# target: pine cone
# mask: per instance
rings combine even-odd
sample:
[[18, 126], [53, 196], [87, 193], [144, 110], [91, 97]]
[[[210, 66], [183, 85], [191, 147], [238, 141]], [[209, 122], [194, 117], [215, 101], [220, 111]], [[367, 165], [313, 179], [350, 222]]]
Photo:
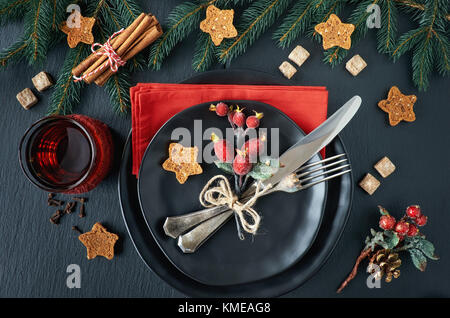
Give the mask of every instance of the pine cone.
[[[401, 266], [401, 259], [399, 258], [397, 253], [395, 253], [388, 249], [384, 249], [378, 251], [371, 259], [369, 264], [368, 271], [372, 274], [374, 274], [375, 279], [380, 280], [385, 274], [385, 281], [389, 283], [392, 281], [392, 278], [398, 278], [400, 275], [400, 270], [396, 269]], [[379, 271], [376, 270], [379, 268]]]

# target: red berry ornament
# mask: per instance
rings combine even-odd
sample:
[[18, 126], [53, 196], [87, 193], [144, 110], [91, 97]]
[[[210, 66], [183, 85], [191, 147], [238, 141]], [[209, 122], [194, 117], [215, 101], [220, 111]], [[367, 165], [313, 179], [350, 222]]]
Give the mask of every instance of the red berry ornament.
[[409, 228], [407, 234], [407, 236], [411, 237], [416, 236], [419, 232], [418, 228], [415, 225], [411, 224], [410, 223]]
[[234, 114], [232, 120], [235, 125], [239, 127], [243, 127], [245, 123], [246, 119], [246, 117], [242, 111], [244, 109], [240, 109], [238, 105], [236, 109], [234, 112]]
[[421, 210], [419, 206], [417, 205], [412, 205], [408, 207], [407, 206], [406, 212], [407, 216], [414, 219], [421, 216]]
[[396, 223], [396, 222], [395, 218], [389, 215], [384, 215], [380, 217], [379, 225], [380, 227], [381, 228], [385, 230], [392, 230], [394, 227]]
[[248, 128], [256, 129], [260, 124], [260, 119], [263, 118], [263, 113], [259, 113], [255, 111], [254, 110], [255, 114], [254, 116], [249, 116], [246, 121], [246, 124]]
[[244, 152], [250, 156], [255, 156], [264, 151], [265, 144], [264, 146], [264, 144], [266, 140], [266, 137], [267, 136], [263, 135], [259, 138], [253, 138], [247, 141], [244, 145], [242, 149]]
[[419, 226], [421, 227], [422, 226], [426, 225], [427, 221], [427, 216], [426, 216], [422, 214], [423, 215], [421, 215], [415, 219], [415, 223]]
[[215, 111], [217, 115], [222, 117], [226, 116], [231, 109], [228, 105], [222, 102], [221, 102], [216, 105], [211, 104], [209, 108], [210, 111]]
[[225, 140], [219, 138], [216, 134], [212, 133], [211, 136], [211, 140], [213, 141], [214, 145], [214, 150], [217, 157], [221, 162], [226, 162], [231, 163], [233, 160], [234, 154], [234, 150], [232, 146]]
[[252, 169], [252, 165], [249, 161], [249, 159], [246, 153], [242, 151], [238, 150], [237, 149], [237, 154], [233, 162], [233, 171], [238, 175], [244, 175], [248, 174], [251, 170]]
[[409, 229], [409, 223], [403, 221], [399, 221], [395, 226], [395, 232], [396, 232], [401, 235], [403, 235], [407, 233]]

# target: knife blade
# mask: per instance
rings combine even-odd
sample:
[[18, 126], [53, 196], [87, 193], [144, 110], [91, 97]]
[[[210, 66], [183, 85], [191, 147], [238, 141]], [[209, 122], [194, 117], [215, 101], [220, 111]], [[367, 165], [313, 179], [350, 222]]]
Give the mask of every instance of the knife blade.
[[310, 159], [336, 137], [340, 131], [344, 128], [357, 112], [362, 102], [361, 97], [355, 95], [323, 123], [314, 130], [291, 147], [280, 156], [279, 161], [281, 166], [275, 174], [262, 182], [264, 186], [277, 184], [282, 179], [293, 172]]

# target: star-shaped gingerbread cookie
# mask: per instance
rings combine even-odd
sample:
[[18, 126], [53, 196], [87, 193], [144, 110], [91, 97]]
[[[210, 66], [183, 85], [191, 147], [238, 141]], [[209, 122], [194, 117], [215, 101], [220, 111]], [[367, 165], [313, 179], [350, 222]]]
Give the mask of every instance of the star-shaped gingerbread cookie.
[[114, 257], [114, 245], [118, 239], [118, 235], [109, 232], [99, 223], [95, 223], [90, 232], [83, 233], [79, 236], [79, 240], [84, 244], [87, 250], [87, 258], [92, 259], [99, 255], [104, 257], [110, 260]]
[[[95, 23], [96, 19], [91, 17], [84, 17], [78, 12], [70, 23], [74, 25], [71, 27], [65, 22], [62, 23], [60, 27], [61, 31], [67, 34], [67, 41], [70, 48], [75, 48], [79, 42], [84, 42], [82, 43], [90, 44], [94, 43], [94, 38], [92, 33], [92, 29]], [[79, 20], [79, 26], [78, 23], [78, 18]]]
[[180, 184], [184, 184], [189, 176], [201, 174], [203, 171], [200, 165], [196, 162], [198, 154], [198, 147], [185, 147], [180, 144], [176, 143], [171, 143], [169, 146], [169, 158], [164, 162], [162, 166], [164, 170], [170, 171], [176, 173], [176, 178]]
[[226, 10], [221, 10], [213, 5], [209, 5], [206, 11], [206, 19], [200, 22], [200, 29], [204, 32], [210, 34], [212, 40], [215, 45], [218, 46], [220, 45], [224, 38], [232, 38], [237, 36], [237, 31], [233, 24], [234, 13], [234, 9]]
[[348, 50], [351, 46], [351, 35], [355, 29], [355, 25], [351, 24], [342, 23], [338, 16], [331, 14], [327, 21], [316, 25], [314, 30], [321, 35], [323, 40], [323, 48], [326, 50], [332, 47], [337, 46]]
[[416, 120], [415, 114], [413, 110], [414, 103], [417, 101], [417, 97], [414, 95], [405, 95], [401, 93], [397, 86], [393, 86], [389, 91], [387, 100], [381, 100], [378, 105], [382, 110], [389, 114], [389, 122], [391, 126], [396, 126], [399, 122], [403, 120], [408, 122], [412, 122]]

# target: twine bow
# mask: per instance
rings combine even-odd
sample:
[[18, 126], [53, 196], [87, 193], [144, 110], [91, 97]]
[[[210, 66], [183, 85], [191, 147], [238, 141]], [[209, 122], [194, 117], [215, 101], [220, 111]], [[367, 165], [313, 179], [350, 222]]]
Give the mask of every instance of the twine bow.
[[[80, 77], [74, 76], [73, 77], [76, 83], [77, 82], [84, 80], [85, 78], [97, 73], [98, 72], [109, 66], [112, 72], [118, 72], [118, 67], [122, 66], [126, 64], [126, 62], [122, 60], [120, 56], [116, 53], [111, 44], [111, 40], [124, 31], [123, 27], [122, 29], [116, 32], [108, 38], [108, 39], [104, 44], [96, 43], [92, 44], [91, 49], [92, 52], [97, 55], [104, 55], [108, 57], [108, 61], [98, 68], [86, 74], [84, 74]], [[98, 45], [100, 48], [97, 52], [96, 48]]]
[[[260, 215], [252, 208], [258, 198], [265, 194], [271, 187], [270, 185], [261, 190], [259, 184], [258, 184], [254, 195], [244, 203], [240, 202], [237, 197], [231, 189], [230, 183], [226, 177], [222, 175], [217, 175], [209, 180], [199, 195], [199, 201], [205, 208], [226, 205], [235, 212], [238, 216], [243, 229], [247, 232], [255, 235], [258, 229], [261, 219]], [[251, 223], [247, 221], [247, 217], [251, 219]], [[217, 181], [217, 186], [213, 184]]]

